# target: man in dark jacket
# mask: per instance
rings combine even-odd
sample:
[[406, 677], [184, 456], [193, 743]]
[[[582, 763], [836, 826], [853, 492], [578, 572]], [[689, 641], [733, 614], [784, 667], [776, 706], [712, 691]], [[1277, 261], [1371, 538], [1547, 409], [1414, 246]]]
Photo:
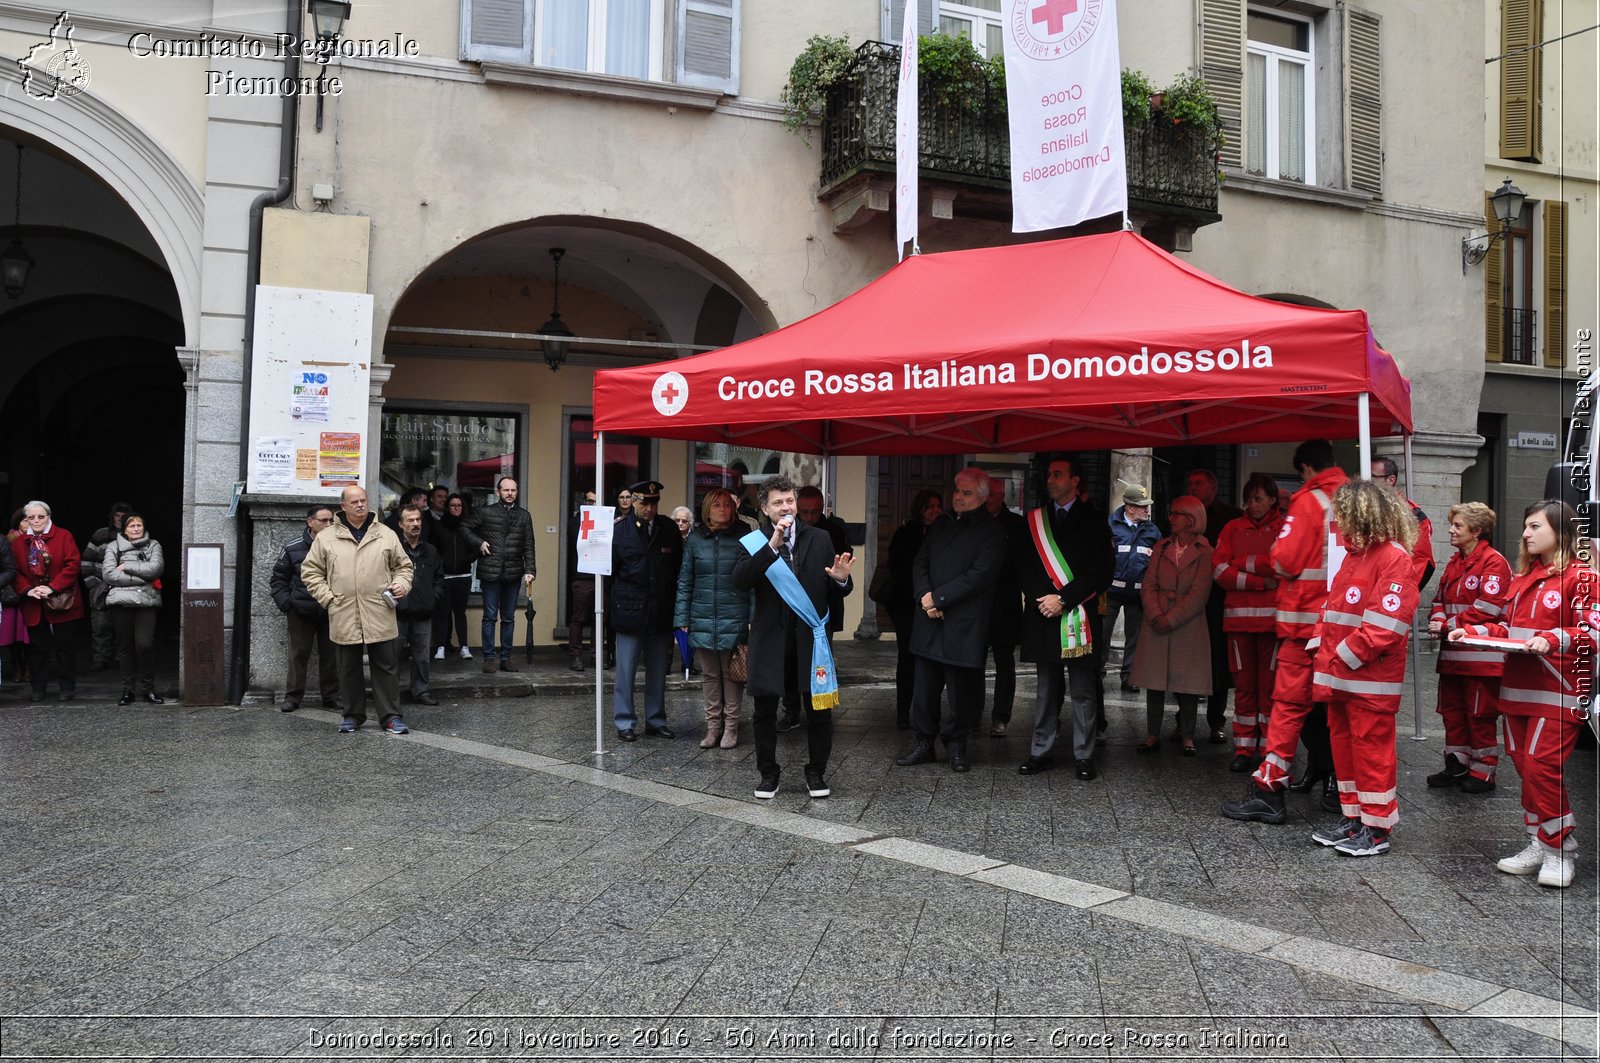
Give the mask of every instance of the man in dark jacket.
[[1021, 550], [1026, 549], [1027, 530], [1024, 519], [1005, 505], [1005, 480], [991, 477], [986, 509], [1003, 530], [1006, 555], [995, 577], [995, 588], [990, 617], [988, 647], [993, 656], [995, 675], [990, 736], [1005, 737], [1012, 716], [1016, 683], [1015, 651], [1020, 637], [1021, 593], [1016, 574], [1015, 559]]
[[311, 652], [315, 648], [318, 659], [318, 681], [323, 708], [336, 709], [340, 706], [337, 663], [334, 646], [330, 638], [328, 613], [308, 594], [299, 570], [316, 535], [333, 522], [333, 509], [327, 505], [314, 505], [307, 510], [306, 527], [300, 538], [285, 544], [274, 566], [269, 582], [269, 588], [277, 608], [286, 615], [288, 640], [286, 688], [280, 710], [291, 713], [301, 705]]
[[1098, 626], [1096, 598], [1110, 583], [1113, 553], [1109, 529], [1104, 519], [1079, 497], [1081, 475], [1072, 459], [1059, 458], [1049, 463], [1045, 486], [1048, 502], [1029, 516], [1029, 540], [1015, 560], [1025, 602], [1022, 626], [1022, 660], [1036, 665], [1037, 687], [1034, 732], [1028, 760], [1017, 769], [1024, 775], [1036, 775], [1053, 768], [1064, 684], [1068, 686], [1073, 710], [1073, 752], [1077, 777], [1088, 782], [1098, 775], [1092, 758], [1097, 738], [1095, 693], [1100, 659], [1080, 635], [1079, 620], [1090, 630]]
[[[1124, 492], [1122, 504], [1108, 520], [1116, 553], [1112, 581], [1107, 594], [1107, 608], [1103, 626], [1104, 636], [1108, 642], [1120, 613], [1124, 626], [1123, 648], [1120, 667], [1121, 689], [1125, 694], [1135, 692], [1130, 676], [1143, 618], [1141, 588], [1154, 546], [1162, 537], [1160, 530], [1150, 518], [1153, 499], [1142, 485], [1132, 484]], [[1103, 652], [1099, 655], [1103, 663], [1109, 656]]]
[[[774, 564], [788, 564], [819, 619], [830, 609], [830, 585], [838, 585], [847, 595], [854, 586], [849, 573], [854, 559], [851, 554], [835, 554], [828, 534], [797, 519], [797, 485], [782, 474], [765, 482], [761, 531], [770, 541], [734, 567], [733, 580], [738, 589], [754, 592], [746, 690], [753, 698], [753, 724], [760, 781], [753, 796], [770, 800], [777, 792], [780, 770], [776, 760], [776, 716], [779, 699], [789, 691], [809, 691], [814, 641], [813, 632], [783, 599], [766, 572]], [[809, 794], [815, 799], [830, 796], [824, 777], [831, 750], [832, 709], [816, 710], [807, 692], [801, 696], [806, 712], [809, 758], [805, 770]]]
[[[985, 471], [972, 466], [955, 475], [950, 510], [931, 527], [913, 564], [913, 591], [919, 612], [914, 618], [911, 650], [916, 659], [912, 719], [917, 738], [913, 749], [896, 761], [906, 767], [935, 761], [934, 735], [942, 735], [951, 769], [961, 774], [970, 770], [965, 741], [981, 715], [991, 607], [998, 571], [1005, 558], [1004, 530], [986, 511], [990, 479]], [[948, 688], [950, 711], [940, 728], [941, 694]]]
[[[128, 502], [117, 502], [111, 507], [106, 526], [95, 531], [81, 548], [81, 569], [87, 605], [98, 583], [102, 582], [100, 577], [101, 563], [106, 550], [116, 539], [121, 530], [124, 518], [135, 510]], [[92, 651], [92, 670], [98, 671], [110, 668], [117, 660], [113, 626], [103, 604], [98, 607], [90, 606], [90, 620]]]
[[422, 508], [412, 505], [402, 510], [400, 516], [401, 544], [413, 564], [413, 581], [409, 593], [397, 602], [396, 611], [400, 645], [408, 649], [410, 664], [410, 693], [412, 701], [433, 707], [438, 701], [429, 688], [434, 609], [444, 592], [442, 559], [437, 548], [423, 537], [425, 519]]
[[[472, 547], [480, 552], [478, 572], [483, 604], [482, 635], [483, 671], [519, 671], [511, 659], [519, 591], [525, 585], [529, 591], [536, 576], [534, 535], [530, 514], [516, 505], [518, 494], [518, 482], [510, 476], [502, 476], [496, 485], [497, 500], [480, 508], [461, 529], [461, 533]], [[500, 639], [497, 662], [495, 644], [495, 620], [500, 619]]]
[[673, 634], [674, 609], [684, 541], [675, 523], [657, 513], [662, 485], [652, 480], [632, 485], [632, 513], [618, 522], [613, 529], [610, 599], [611, 625], [616, 634], [616, 672], [613, 700], [614, 725], [621, 741], [634, 742], [638, 723], [633, 687], [641, 657], [645, 668], [645, 734], [670, 739], [676, 736], [667, 723], [665, 704], [665, 679], [675, 644]]

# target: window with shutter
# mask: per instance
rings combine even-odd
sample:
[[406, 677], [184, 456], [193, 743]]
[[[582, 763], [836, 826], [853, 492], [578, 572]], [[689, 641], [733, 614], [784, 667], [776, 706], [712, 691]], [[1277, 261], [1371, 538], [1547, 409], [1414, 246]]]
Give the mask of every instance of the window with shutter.
[[[1498, 363], [1504, 360], [1504, 343], [1505, 321], [1503, 310], [1504, 273], [1502, 267], [1503, 251], [1497, 244], [1484, 259], [1485, 323], [1485, 361]], [[1493, 203], [1486, 193], [1484, 200], [1484, 211], [1487, 231], [1494, 234], [1500, 230], [1500, 224], [1496, 217]]]
[[1546, 201], [1544, 205], [1543, 256], [1544, 278], [1544, 365], [1561, 369], [1566, 363], [1567, 328], [1566, 322], [1567, 266], [1567, 203], [1560, 201]]
[[1540, 162], [1542, 134], [1542, 49], [1537, 47], [1542, 30], [1542, 0], [1501, 0], [1502, 23], [1500, 55], [1500, 154], [1503, 158]]
[[1250, 121], [1245, 131], [1245, 167], [1247, 172], [1273, 179], [1314, 185], [1316, 150], [1314, 28], [1311, 18], [1251, 10], [1246, 17], [1246, 67], [1245, 96]]
[[463, 58], [473, 60], [493, 60], [515, 62], [528, 62], [531, 33], [531, 7], [528, 0], [463, 0], [462, 7], [461, 49]]
[[1348, 152], [1347, 171], [1351, 188], [1380, 195], [1382, 191], [1383, 156], [1381, 138], [1380, 44], [1378, 16], [1356, 8], [1346, 8], [1347, 69], [1346, 76], [1349, 123], [1347, 142]]
[[1201, 24], [1201, 73], [1216, 100], [1226, 139], [1220, 153], [1223, 165], [1235, 168], [1244, 167], [1243, 148], [1245, 140], [1243, 117], [1243, 90], [1245, 78], [1245, 0], [1200, 0]]
[[739, 56], [741, 35], [740, 0], [679, 0], [680, 11], [677, 29], [676, 80], [681, 84], [717, 89], [730, 95], [737, 95], [739, 90]]
[[[901, 41], [904, 21], [905, 0], [880, 0], [880, 20], [881, 40], [898, 45]], [[931, 35], [935, 24], [935, 10], [938, 6], [939, 0], [918, 0], [918, 36]]]

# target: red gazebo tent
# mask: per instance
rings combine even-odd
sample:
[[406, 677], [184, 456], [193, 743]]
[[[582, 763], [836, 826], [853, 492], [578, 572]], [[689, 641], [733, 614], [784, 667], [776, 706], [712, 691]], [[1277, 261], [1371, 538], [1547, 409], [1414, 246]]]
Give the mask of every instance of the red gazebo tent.
[[[596, 372], [593, 405], [599, 447], [607, 431], [814, 453], [879, 455], [1025, 451], [1360, 438], [1362, 470], [1371, 464], [1370, 436], [1411, 433], [1410, 386], [1389, 354], [1377, 346], [1364, 311], [1314, 308], [1249, 296], [1182, 262], [1130, 231], [1038, 243], [913, 256], [838, 303], [778, 331], [717, 351], [663, 363]], [[602, 736], [597, 675], [597, 746]]]

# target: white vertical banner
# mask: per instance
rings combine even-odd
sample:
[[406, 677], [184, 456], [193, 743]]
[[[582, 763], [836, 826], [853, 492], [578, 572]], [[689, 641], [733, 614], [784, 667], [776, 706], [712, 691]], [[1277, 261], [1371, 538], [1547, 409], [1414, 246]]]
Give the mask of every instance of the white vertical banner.
[[1004, 43], [1009, 117], [1014, 232], [1030, 232], [1070, 226], [1091, 218], [1127, 211], [1127, 176], [1121, 104], [1120, 65], [1115, 0], [1004, 0]]
[[897, 261], [904, 258], [906, 242], [912, 243], [913, 253], [919, 253], [917, 234], [919, 167], [918, 19], [917, 0], [906, 0], [903, 29], [897, 101], [896, 146]]

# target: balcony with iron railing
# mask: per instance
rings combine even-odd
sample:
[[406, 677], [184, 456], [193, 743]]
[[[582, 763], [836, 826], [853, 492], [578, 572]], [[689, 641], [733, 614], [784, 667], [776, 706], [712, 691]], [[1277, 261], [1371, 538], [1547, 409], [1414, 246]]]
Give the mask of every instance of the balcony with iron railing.
[[[862, 190], [876, 189], [878, 199], [869, 208], [877, 212], [888, 210], [895, 164], [899, 45], [868, 41], [859, 47], [845, 76], [828, 89], [822, 117], [822, 153], [820, 198], [835, 205], [835, 227], [848, 228], [866, 201]], [[923, 88], [919, 93], [919, 150], [921, 179], [945, 190], [933, 196], [935, 217], [940, 217], [939, 202], [963, 202], [973, 216], [1009, 217], [1010, 169], [1009, 132], [1004, 93], [986, 87], [951, 101]], [[1219, 189], [1216, 132], [1201, 126], [1154, 121], [1125, 128], [1130, 213], [1166, 229], [1187, 231], [1222, 220], [1217, 210]]]
[[1532, 365], [1540, 364], [1539, 353], [1536, 343], [1536, 311], [1529, 309], [1507, 307], [1503, 309], [1501, 359], [1503, 364]]

